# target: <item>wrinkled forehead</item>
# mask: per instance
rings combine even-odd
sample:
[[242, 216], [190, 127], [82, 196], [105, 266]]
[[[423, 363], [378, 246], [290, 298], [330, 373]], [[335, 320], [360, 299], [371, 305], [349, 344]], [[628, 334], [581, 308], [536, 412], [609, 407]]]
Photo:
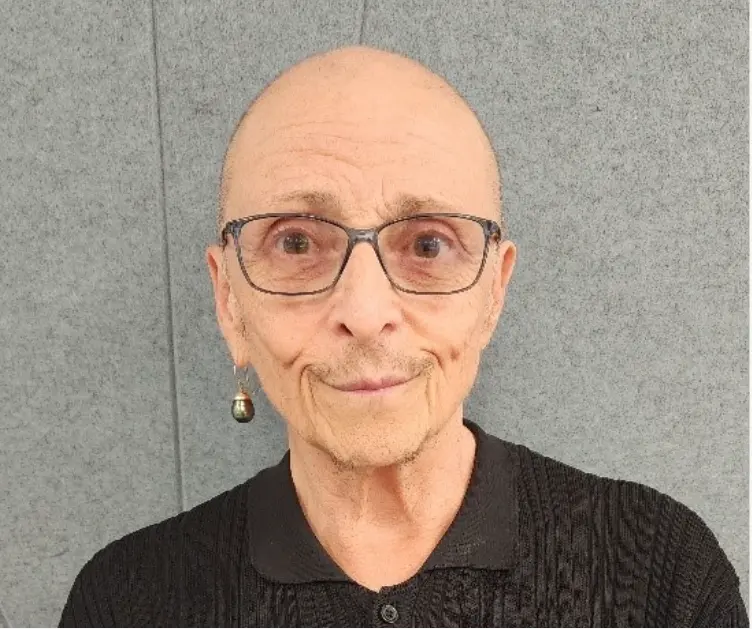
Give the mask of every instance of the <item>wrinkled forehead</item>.
[[391, 215], [395, 207], [404, 207], [405, 196], [437, 201], [436, 211], [453, 211], [496, 218], [499, 208], [498, 171], [491, 146], [473, 112], [453, 95], [433, 90], [369, 90], [356, 94], [311, 94], [299, 87], [278, 92], [249, 115], [236, 137], [228, 158], [226, 204], [228, 218], [288, 208], [292, 211], [306, 211], [311, 204], [290, 203], [290, 199], [302, 199], [301, 191], [335, 198], [325, 207], [337, 213], [340, 219]]

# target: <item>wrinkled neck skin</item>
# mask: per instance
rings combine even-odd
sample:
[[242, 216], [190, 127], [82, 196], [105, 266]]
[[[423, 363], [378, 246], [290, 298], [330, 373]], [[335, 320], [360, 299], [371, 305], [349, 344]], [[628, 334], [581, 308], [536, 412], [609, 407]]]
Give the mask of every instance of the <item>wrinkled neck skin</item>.
[[462, 422], [462, 407], [437, 433], [426, 440], [415, 460], [382, 467], [342, 469], [325, 453], [302, 440], [289, 428], [291, 474], [302, 509], [315, 535], [333, 558], [345, 569], [348, 561], [358, 563], [362, 557], [375, 564], [386, 553], [412, 553], [417, 564], [421, 564], [442, 537], [458, 511], [469, 483], [475, 457], [476, 443], [472, 433]]

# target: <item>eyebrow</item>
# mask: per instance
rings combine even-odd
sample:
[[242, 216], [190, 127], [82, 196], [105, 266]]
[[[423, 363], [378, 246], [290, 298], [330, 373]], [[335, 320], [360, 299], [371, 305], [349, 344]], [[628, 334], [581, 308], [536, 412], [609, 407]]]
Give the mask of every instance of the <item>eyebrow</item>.
[[[395, 219], [414, 214], [426, 212], [457, 213], [463, 213], [460, 209], [451, 204], [428, 195], [419, 196], [405, 193], [401, 193], [393, 202], [388, 204], [384, 218], [387, 222]], [[303, 202], [307, 207], [307, 212], [340, 219], [345, 218], [345, 211], [343, 205], [337, 196], [328, 192], [311, 190], [300, 190], [273, 197], [271, 201], [276, 205], [291, 201]]]

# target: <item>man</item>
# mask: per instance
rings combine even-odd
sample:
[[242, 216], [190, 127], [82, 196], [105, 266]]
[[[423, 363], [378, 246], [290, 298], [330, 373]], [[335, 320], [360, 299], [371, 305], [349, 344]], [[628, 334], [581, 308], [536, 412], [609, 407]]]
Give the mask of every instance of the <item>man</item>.
[[647, 486], [593, 476], [491, 435], [463, 416], [463, 404], [476, 378], [480, 357], [495, 329], [517, 256], [501, 216], [501, 184], [493, 149], [474, 113], [446, 82], [417, 63], [394, 54], [363, 47], [350, 47], [311, 57], [279, 76], [256, 100], [235, 131], [226, 156], [221, 189], [220, 243], [207, 250], [218, 320], [237, 368], [251, 367], [288, 427], [289, 451], [278, 465], [194, 509], [116, 540], [94, 556], [76, 578], [60, 624], [210, 626], [747, 626], [735, 571], [705, 523], [687, 507]]

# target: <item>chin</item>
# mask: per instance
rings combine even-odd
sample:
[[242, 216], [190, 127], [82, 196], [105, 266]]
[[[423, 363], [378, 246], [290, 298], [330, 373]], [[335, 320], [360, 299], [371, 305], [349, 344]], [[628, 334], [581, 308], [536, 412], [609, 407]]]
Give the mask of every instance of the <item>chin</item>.
[[397, 453], [389, 452], [351, 452], [347, 453], [339, 452], [328, 452], [337, 468], [346, 471], [353, 471], [357, 469], [381, 468], [404, 464], [412, 462], [419, 455], [419, 450], [415, 450]]
[[343, 430], [341, 434], [336, 435], [336, 443], [322, 444], [322, 450], [327, 453], [338, 468], [348, 470], [393, 466], [412, 462], [421, 452], [426, 441], [432, 434], [431, 426], [416, 423], [406, 427], [403, 423], [397, 427], [384, 424], [380, 427], [374, 423], [367, 427], [359, 426], [352, 426]]

